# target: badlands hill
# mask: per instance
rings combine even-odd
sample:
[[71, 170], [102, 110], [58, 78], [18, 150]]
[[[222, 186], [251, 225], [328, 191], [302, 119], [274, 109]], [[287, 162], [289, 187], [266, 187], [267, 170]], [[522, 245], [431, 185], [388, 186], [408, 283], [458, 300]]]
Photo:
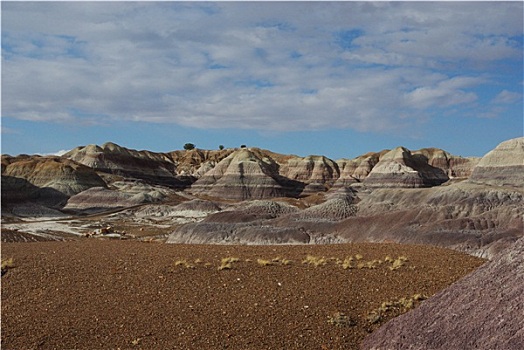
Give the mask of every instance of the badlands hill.
[[[504, 142], [482, 158], [466, 158], [454, 156], [441, 149], [429, 148], [412, 151], [404, 147], [368, 153], [353, 159], [332, 160], [324, 156], [313, 155], [305, 157], [279, 154], [258, 148], [176, 151], [161, 153], [133, 150], [110, 143], [77, 147], [61, 157], [19, 156], [2, 155], [2, 218], [65, 216], [121, 210], [111, 218], [125, 220], [130, 225], [151, 224], [163, 228], [162, 234], [170, 233], [166, 241], [174, 243], [235, 243], [252, 244], [353, 242], [364, 241], [381, 242], [424, 243], [449, 247], [488, 257], [522, 236], [523, 227], [524, 137]], [[193, 203], [211, 202], [215, 211], [176, 209], [188, 200], [199, 200]], [[137, 212], [153, 212], [159, 207], [155, 220], [147, 219]]]

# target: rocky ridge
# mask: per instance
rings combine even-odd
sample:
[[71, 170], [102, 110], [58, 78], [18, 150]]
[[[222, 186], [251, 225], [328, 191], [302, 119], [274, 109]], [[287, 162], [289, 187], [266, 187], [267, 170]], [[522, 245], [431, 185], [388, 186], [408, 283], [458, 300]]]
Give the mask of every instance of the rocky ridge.
[[[345, 159], [334, 161], [322, 156], [301, 157], [279, 154], [257, 148], [245, 148], [208, 151], [198, 149], [165, 153], [130, 150], [111, 143], [78, 147], [62, 157], [2, 156], [2, 193], [3, 215], [10, 213], [15, 216], [47, 215], [50, 210], [65, 210], [69, 213], [84, 213], [132, 207], [148, 212], [147, 206], [159, 208], [163, 227], [174, 226], [168, 242], [191, 243], [238, 243], [257, 244], [280, 243], [318, 243], [372, 241], [388, 241], [442, 245], [488, 258], [523, 234], [522, 138], [505, 142], [481, 159], [456, 157], [442, 150], [431, 148], [412, 151], [402, 147], [366, 154], [351, 160]], [[204, 214], [195, 213], [186, 225], [181, 225], [182, 219], [164, 207], [190, 200], [220, 204], [220, 210], [211, 210]], [[270, 215], [260, 208], [280, 208], [285, 202], [287, 210], [277, 215]], [[266, 200], [255, 210], [253, 200]]]

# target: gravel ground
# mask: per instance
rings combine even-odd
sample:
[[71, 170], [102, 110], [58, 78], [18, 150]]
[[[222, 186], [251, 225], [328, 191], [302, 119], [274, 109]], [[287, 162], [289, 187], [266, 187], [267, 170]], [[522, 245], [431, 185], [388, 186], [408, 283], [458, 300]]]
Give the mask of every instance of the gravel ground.
[[[355, 244], [287, 246], [249, 246], [183, 245], [90, 239], [59, 242], [2, 243], [2, 260], [12, 258], [12, 265], [2, 277], [2, 326], [1, 349], [357, 349], [365, 336], [402, 311], [394, 302], [417, 294], [431, 296], [481, 265], [483, 260], [453, 251], [431, 247], [390, 244]], [[393, 305], [371, 323], [372, 312], [388, 301]], [[397, 269], [392, 269], [394, 261], [384, 262], [386, 256], [396, 259], [404, 256]], [[343, 269], [343, 259], [353, 256], [352, 268]], [[219, 270], [225, 257], [235, 261]], [[358, 263], [373, 264], [375, 268], [357, 267]]]

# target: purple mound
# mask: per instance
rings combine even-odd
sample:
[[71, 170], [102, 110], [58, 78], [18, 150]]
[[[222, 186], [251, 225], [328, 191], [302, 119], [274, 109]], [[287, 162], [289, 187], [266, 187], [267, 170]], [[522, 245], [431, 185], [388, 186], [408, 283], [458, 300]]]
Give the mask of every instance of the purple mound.
[[517, 350], [524, 349], [524, 238], [521, 238], [512, 246], [498, 255], [492, 260], [461, 280], [429, 299], [416, 309], [390, 321], [365, 339], [361, 349], [425, 349], [494, 349]]

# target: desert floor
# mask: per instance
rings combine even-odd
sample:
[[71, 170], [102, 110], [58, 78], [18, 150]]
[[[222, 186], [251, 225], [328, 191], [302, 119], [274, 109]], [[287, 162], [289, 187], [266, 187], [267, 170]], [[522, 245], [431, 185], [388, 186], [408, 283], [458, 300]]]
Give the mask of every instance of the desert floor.
[[391, 244], [359, 244], [280, 246], [243, 246], [173, 245], [132, 241], [90, 239], [62, 242], [2, 243], [2, 260], [12, 258], [12, 265], [1, 278], [2, 300], [1, 349], [356, 349], [365, 336], [389, 319], [420, 303], [418, 295], [431, 296], [481, 265], [483, 260], [452, 251], [433, 247]]

